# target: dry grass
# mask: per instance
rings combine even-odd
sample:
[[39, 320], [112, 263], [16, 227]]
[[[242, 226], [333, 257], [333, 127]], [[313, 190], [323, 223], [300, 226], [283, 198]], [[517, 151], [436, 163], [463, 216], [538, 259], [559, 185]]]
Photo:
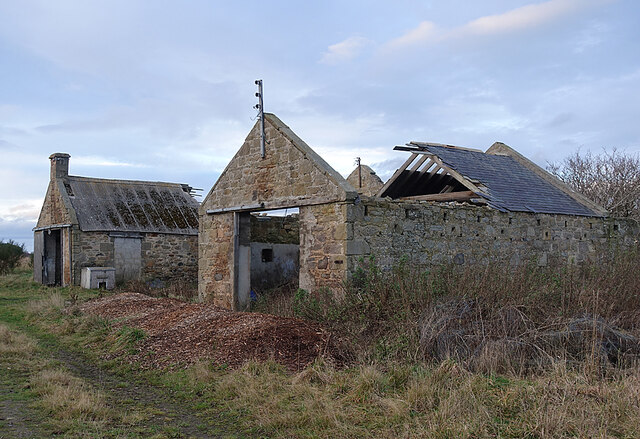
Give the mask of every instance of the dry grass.
[[256, 301], [251, 305], [251, 311], [262, 312], [285, 317], [294, 317], [296, 314], [294, 308], [294, 300], [297, 287], [297, 282], [295, 283], [288, 283], [259, 293]]
[[588, 360], [596, 370], [605, 366], [634, 367], [640, 356], [640, 284], [636, 278], [640, 268], [640, 258], [637, 253], [620, 254], [614, 261], [599, 261], [578, 266], [540, 267], [534, 262], [518, 267], [495, 265], [468, 267], [446, 266], [420, 272], [403, 260], [390, 271], [380, 271], [374, 259], [362, 261], [351, 281], [339, 292], [319, 291], [308, 294], [303, 291], [275, 296], [274, 300], [260, 304], [261, 311], [279, 314], [293, 312], [301, 317], [319, 321], [351, 340], [361, 362], [388, 362], [411, 363], [452, 358], [470, 369], [490, 373], [525, 374], [547, 368], [556, 361], [566, 361], [580, 366]]
[[529, 437], [542, 438], [575, 437], [640, 437], [640, 377], [636, 374], [623, 374], [604, 380], [593, 381], [583, 374], [568, 369], [559, 363], [545, 375], [527, 380], [470, 373], [451, 360], [438, 365], [421, 368], [397, 365], [393, 368], [372, 365], [346, 370], [336, 370], [320, 362], [292, 376], [273, 363], [249, 363], [239, 370], [220, 373], [202, 363], [191, 369], [191, 378], [199, 384], [209, 386], [227, 409], [242, 412], [241, 421], [270, 437], [356, 438], [361, 437], [397, 438], [402, 437], [449, 438]]
[[84, 421], [105, 422], [113, 418], [112, 414], [106, 403], [104, 398], [100, 393], [89, 386], [82, 380], [63, 370], [51, 370], [47, 369], [39, 372], [31, 378], [30, 385], [34, 392], [41, 398], [37, 402], [56, 419], [62, 421]]
[[65, 300], [60, 292], [54, 291], [54, 292], [47, 294], [41, 299], [30, 301], [27, 306], [27, 311], [32, 314], [39, 315], [49, 315], [53, 313], [61, 313], [65, 307]]
[[289, 304], [282, 305], [284, 298], [261, 304], [263, 312], [293, 312], [321, 322], [351, 339], [362, 366], [340, 371], [319, 362], [292, 377], [269, 365], [248, 364], [241, 370], [220, 375], [211, 369], [199, 379], [211, 382], [229, 406], [250, 413], [249, 422], [257, 422], [270, 437], [378, 437], [479, 438], [640, 437], [640, 281], [640, 257], [635, 253], [619, 255], [615, 261], [600, 261], [579, 266], [539, 267], [535, 263], [519, 267], [490, 266], [470, 268], [446, 267], [419, 273], [403, 263], [386, 273], [377, 268], [374, 260], [364, 261], [353, 281], [337, 297], [325, 291], [308, 294], [288, 294]]
[[27, 335], [10, 330], [8, 326], [0, 323], [0, 356], [9, 356], [26, 357], [33, 353], [37, 345]]

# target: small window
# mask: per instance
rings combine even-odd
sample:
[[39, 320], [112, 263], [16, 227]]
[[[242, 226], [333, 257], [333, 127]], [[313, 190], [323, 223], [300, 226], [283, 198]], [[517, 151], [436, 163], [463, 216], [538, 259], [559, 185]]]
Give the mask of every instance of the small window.
[[273, 249], [267, 248], [263, 249], [262, 248], [261, 256], [262, 262], [272, 262], [273, 260]]

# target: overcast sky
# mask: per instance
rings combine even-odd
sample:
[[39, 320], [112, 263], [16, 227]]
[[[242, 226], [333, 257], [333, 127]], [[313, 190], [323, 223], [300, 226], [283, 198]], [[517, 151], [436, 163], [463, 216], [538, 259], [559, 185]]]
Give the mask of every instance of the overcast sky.
[[280, 1], [40, 0], [0, 0], [0, 239], [15, 239], [32, 248], [32, 233], [48, 183], [50, 153], [70, 152], [70, 174], [99, 177], [184, 182], [208, 192], [255, 122], [255, 79], [264, 79], [265, 110], [276, 114], [339, 172], [348, 175], [358, 155], [385, 179], [406, 157], [391, 149], [414, 139], [485, 149], [500, 140], [543, 166], [579, 149], [596, 151], [613, 146], [634, 153], [640, 151], [640, 3], [636, 0], [510, 0]]

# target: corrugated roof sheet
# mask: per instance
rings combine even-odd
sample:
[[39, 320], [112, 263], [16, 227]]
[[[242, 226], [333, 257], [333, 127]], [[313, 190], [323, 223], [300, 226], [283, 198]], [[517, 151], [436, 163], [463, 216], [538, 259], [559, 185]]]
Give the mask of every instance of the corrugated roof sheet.
[[415, 142], [410, 145], [416, 145], [440, 158], [445, 165], [458, 172], [470, 180], [476, 180], [486, 186], [489, 197], [488, 204], [495, 208], [505, 211], [520, 211], [541, 213], [589, 216], [599, 216], [598, 214], [580, 203], [521, 164], [510, 156], [488, 154], [464, 149], [431, 145]]
[[184, 234], [194, 235], [198, 233], [198, 202], [190, 195], [188, 186], [174, 183], [103, 179], [69, 176], [64, 179], [65, 188], [76, 214], [80, 229], [84, 231], [112, 231]]

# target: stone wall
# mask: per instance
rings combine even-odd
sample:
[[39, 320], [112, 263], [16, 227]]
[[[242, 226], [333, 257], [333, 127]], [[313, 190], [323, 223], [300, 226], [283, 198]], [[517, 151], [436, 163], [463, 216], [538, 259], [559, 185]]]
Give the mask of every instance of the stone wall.
[[349, 243], [347, 239], [347, 216], [351, 203], [333, 203], [324, 205], [300, 207], [300, 270], [299, 287], [311, 291], [325, 287], [333, 289], [340, 287], [346, 278], [347, 261], [346, 257]]
[[637, 222], [631, 220], [542, 214], [532, 214], [521, 212], [502, 212], [486, 207], [448, 203], [406, 202], [364, 198], [360, 204], [349, 205], [349, 248], [354, 250], [349, 253], [348, 268], [352, 272], [361, 256], [374, 255], [382, 268], [389, 268], [403, 256], [407, 256], [411, 264], [424, 267], [447, 263], [463, 265], [486, 264], [493, 260], [516, 265], [532, 261], [540, 265], [555, 263], [576, 263], [610, 256], [613, 251], [637, 246], [640, 232]]
[[[197, 270], [197, 236], [183, 235], [155, 234], [140, 234], [141, 240], [141, 280], [161, 285], [166, 282], [181, 280], [191, 281], [195, 282]], [[81, 269], [85, 267], [104, 266], [115, 267], [114, 254], [114, 239], [109, 232], [82, 232], [75, 226], [72, 230], [73, 273], [73, 283], [79, 286], [81, 278]]]
[[234, 213], [221, 213], [216, 215], [201, 214], [199, 219], [198, 274], [198, 288], [200, 300], [211, 302], [219, 306], [230, 309], [233, 307], [234, 245]]
[[267, 216], [251, 214], [251, 231], [250, 236], [251, 242], [282, 244], [299, 244], [300, 240], [299, 221], [299, 215], [295, 214], [282, 217], [272, 216]]
[[[234, 241], [240, 237], [234, 235], [234, 216], [272, 209], [300, 207], [300, 229], [298, 234], [292, 223], [288, 234], [292, 239], [299, 235], [300, 245], [300, 287], [313, 288], [320, 286], [334, 286], [343, 281], [345, 273], [345, 248], [346, 224], [344, 220], [346, 209], [343, 202], [356, 199], [358, 192], [274, 115], [265, 114], [266, 156], [261, 158], [259, 124], [255, 125], [238, 151], [219, 178], [201, 205], [199, 211], [199, 297], [230, 309], [243, 301], [234, 296], [234, 288], [244, 292], [244, 286], [238, 286], [246, 273], [246, 265], [233, 266], [248, 243], [241, 245]], [[256, 229], [250, 241], [277, 240]], [[233, 254], [237, 243], [239, 255]], [[245, 227], [238, 223], [238, 230]]]
[[142, 279], [146, 281], [158, 280], [163, 281], [182, 281], [195, 283], [197, 279], [198, 259], [198, 236], [194, 235], [160, 234], [156, 233], [148, 233], [143, 235], [142, 246]]
[[209, 209], [228, 208], [259, 204], [264, 204], [259, 208], [270, 209], [322, 203], [343, 200], [349, 196], [353, 198], [357, 195], [354, 189], [286, 126], [273, 115], [266, 115], [265, 134], [267, 142], [265, 158], [261, 157], [259, 124], [255, 125], [238, 151], [221, 175], [201, 205], [200, 214]]
[[108, 232], [81, 232], [75, 225], [72, 229], [72, 241], [73, 281], [74, 285], [80, 285], [81, 279], [81, 271], [83, 267], [94, 267], [107, 266], [114, 267], [114, 246]]
[[368, 165], [360, 165], [360, 170], [357, 166], [348, 177], [347, 182], [351, 184], [358, 192], [360, 194], [367, 196], [375, 196], [384, 185], [384, 184], [377, 174]]
[[43, 227], [53, 225], [60, 225], [76, 223], [75, 219], [69, 214], [69, 210], [65, 203], [60, 191], [65, 187], [62, 179], [51, 180], [48, 186], [43, 205], [41, 209], [36, 227]]
[[250, 275], [251, 289], [258, 293], [263, 292], [271, 288], [277, 287], [290, 282], [298, 284], [299, 272], [299, 246], [295, 244], [284, 244], [272, 243], [252, 242], [250, 245], [251, 256], [250, 261]]

